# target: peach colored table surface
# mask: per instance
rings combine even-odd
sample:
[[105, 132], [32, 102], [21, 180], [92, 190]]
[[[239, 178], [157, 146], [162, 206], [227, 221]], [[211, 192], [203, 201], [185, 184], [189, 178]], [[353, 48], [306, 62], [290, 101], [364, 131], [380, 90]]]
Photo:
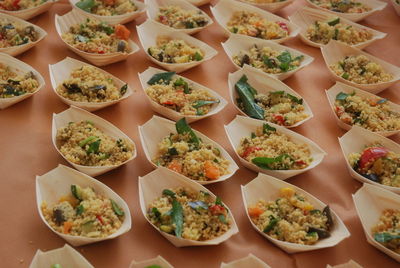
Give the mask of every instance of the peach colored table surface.
[[[119, 104], [94, 112], [121, 129], [137, 143], [138, 157], [124, 166], [96, 178], [109, 186], [126, 200], [131, 210], [133, 222], [131, 231], [116, 239], [76, 248], [96, 267], [127, 267], [132, 259], [142, 260], [161, 255], [176, 267], [219, 267], [221, 262], [229, 262], [252, 253], [274, 267], [324, 267], [328, 264], [338, 264], [353, 259], [365, 267], [399, 267], [398, 263], [367, 243], [351, 197], [362, 185], [350, 177], [340, 150], [337, 138], [345, 133], [336, 124], [324, 91], [334, 84], [330, 79], [319, 49], [307, 46], [297, 38], [285, 44], [312, 56], [316, 59], [312, 64], [284, 81], [306, 99], [314, 113], [314, 118], [294, 130], [319, 144], [328, 154], [320, 166], [310, 171], [292, 178], [287, 181], [301, 187], [332, 207], [341, 216], [352, 236], [333, 248], [298, 254], [287, 254], [269, 242], [252, 228], [246, 216], [240, 192], [240, 185], [245, 184], [255, 178], [257, 174], [240, 165], [227, 139], [223, 126], [231, 121], [237, 113], [231, 102], [219, 115], [191, 124], [194, 128], [204, 133], [225, 147], [241, 168], [230, 180], [207, 187], [222, 198], [232, 210], [239, 228], [239, 233], [221, 245], [208, 247], [176, 248], [148, 224], [140, 211], [138, 193], [138, 176], [142, 176], [153, 170], [145, 157], [138, 135], [138, 126], [150, 119], [154, 113], [150, 108], [141, 89], [137, 74], [154, 65], [147, 59], [143, 50], [123, 61], [103, 68], [128, 83], [135, 91], [131, 97]], [[27, 267], [37, 249], [48, 250], [63, 246], [65, 241], [49, 230], [39, 218], [35, 196], [35, 176], [43, 174], [54, 168], [60, 163], [68, 165], [53, 147], [51, 140], [51, 119], [53, 113], [58, 113], [68, 108], [52, 91], [49, 78], [48, 64], [54, 64], [67, 56], [84, 60], [67, 49], [55, 31], [54, 15], [67, 13], [72, 7], [67, 2], [58, 2], [49, 11], [30, 21], [45, 29], [49, 34], [40, 45], [17, 57], [38, 70], [46, 79], [46, 87], [34, 96], [0, 112], [0, 172], [1, 182], [0, 193], [1, 223], [0, 234], [0, 267]], [[227, 81], [228, 73], [236, 71], [219, 44], [225, 40], [219, 26], [215, 22], [211, 27], [195, 35], [218, 50], [219, 54], [212, 60], [182, 74], [215, 90], [225, 98], [229, 99]], [[366, 51], [391, 63], [400, 65], [400, 20], [390, 3], [383, 11], [375, 14], [360, 23], [388, 34], [386, 38], [368, 47]], [[379, 94], [400, 104], [400, 82]], [[306, 3], [301, 0], [277, 13], [285, 18]], [[144, 17], [126, 25], [132, 32], [133, 40], [139, 44], [135, 25], [144, 22]], [[208, 5], [201, 8], [211, 16]], [[398, 134], [391, 139], [400, 142]]]

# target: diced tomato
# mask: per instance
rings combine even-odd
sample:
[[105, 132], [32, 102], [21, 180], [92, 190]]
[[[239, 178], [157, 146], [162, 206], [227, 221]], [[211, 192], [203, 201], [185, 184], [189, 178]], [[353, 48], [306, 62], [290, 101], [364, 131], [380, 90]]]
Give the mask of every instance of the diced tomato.
[[301, 165], [305, 165], [306, 163], [302, 160], [297, 160], [296, 159], [295, 164]]
[[175, 103], [171, 101], [167, 100], [169, 101], [162, 102], [162, 104], [167, 105], [175, 105]]
[[285, 125], [285, 120], [283, 116], [279, 114], [275, 114], [274, 113], [273, 118], [279, 125]]
[[168, 165], [168, 168], [176, 172], [181, 173], [182, 173], [182, 166], [178, 161], [174, 160]]
[[20, 8], [19, 5], [20, 0], [15, 0], [12, 2], [12, 6], [16, 9], [18, 10]]
[[66, 221], [65, 223], [64, 221], [63, 228], [63, 232], [64, 234], [68, 234], [72, 228], [73, 224], [72, 222]]
[[223, 206], [215, 204], [215, 205], [209, 207], [209, 209], [211, 213], [211, 214], [216, 215], [224, 214], [225, 210], [225, 208]]
[[359, 167], [362, 169], [368, 166], [373, 163], [373, 162], [379, 158], [383, 157], [387, 155], [389, 151], [386, 148], [382, 147], [372, 147], [365, 150], [364, 151], [361, 156], [359, 162]]
[[128, 40], [128, 39], [130, 35], [130, 31], [123, 25], [119, 24], [115, 26], [115, 33], [117, 37], [124, 40]]
[[214, 166], [211, 162], [212, 161], [205, 161], [204, 166], [204, 172], [206, 177], [213, 180], [218, 179], [220, 176], [220, 172], [218, 168], [219, 167]]
[[343, 114], [345, 110], [343, 106], [335, 106], [336, 113], [339, 117]]
[[105, 51], [103, 49], [99, 48], [98, 50], [98, 54], [105, 54]]
[[242, 155], [243, 158], [245, 158], [253, 152], [260, 150], [262, 150], [262, 148], [254, 146], [252, 147], [250, 147], [246, 148], [246, 149]]
[[258, 217], [265, 212], [264, 211], [264, 210], [258, 207], [249, 207], [248, 209], [248, 213], [250, 217]]
[[102, 217], [100, 216], [102, 215], [96, 215], [96, 217], [102, 225], [104, 225], [104, 221]]
[[284, 30], [288, 32], [289, 32], [289, 30], [287, 24], [284, 22], [277, 22], [278, 25]]
[[168, 18], [166, 16], [161, 15], [160, 14], [159, 19], [162, 24], [168, 24]]
[[110, 6], [114, 5], [115, 1], [113, 0], [104, 0], [104, 3], [109, 6]]

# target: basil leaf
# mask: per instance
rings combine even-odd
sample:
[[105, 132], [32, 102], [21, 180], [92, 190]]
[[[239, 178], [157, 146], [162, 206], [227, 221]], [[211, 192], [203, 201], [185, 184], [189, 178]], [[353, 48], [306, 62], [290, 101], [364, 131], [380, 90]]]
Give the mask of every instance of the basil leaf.
[[89, 148], [86, 151], [87, 154], [94, 153], [98, 153], [100, 145], [101, 139], [97, 139], [97, 140], [89, 144]]
[[124, 212], [114, 200], [110, 199], [110, 200], [112, 207], [112, 208], [114, 212], [117, 216], [123, 216], [124, 214]]
[[271, 59], [264, 55], [263, 55], [262, 59], [264, 64], [270, 68], [272, 68], [276, 67], [276, 63], [275, 60]]
[[257, 137], [255, 133], [253, 132], [252, 131], [251, 136], [252, 139]]
[[338, 17], [336, 18], [331, 21], [327, 22], [328, 25], [333, 26], [339, 23], [340, 23], [340, 18]]
[[339, 30], [336, 28], [335, 27], [334, 35], [332, 39], [334, 40], [338, 40]]
[[291, 157], [287, 154], [283, 154], [279, 156], [274, 158], [262, 157], [257, 157], [252, 159], [252, 163], [253, 163], [259, 167], [262, 168], [271, 170], [270, 164], [282, 162], [284, 159], [285, 158], [289, 158]]
[[188, 204], [191, 208], [195, 209], [195, 210], [200, 208], [203, 209], [207, 210], [208, 209], [208, 205], [202, 201], [197, 201], [193, 202], [188, 202]]
[[190, 92], [189, 86], [187, 82], [182, 78], [181, 77], [179, 78], [176, 80], [175, 79], [174, 86], [183, 86], [184, 88], [184, 92], [185, 94], [189, 94]]
[[161, 213], [156, 207], [153, 207], [151, 211], [151, 212], [157, 219], [158, 220], [160, 219]]
[[374, 234], [374, 238], [377, 242], [381, 243], [385, 243], [390, 241], [394, 239], [400, 239], [400, 234], [398, 235], [394, 235], [389, 233], [383, 232], [385, 233], [378, 233]]
[[287, 51], [282, 52], [279, 56], [278, 54], [277, 58], [281, 63], [285, 63], [290, 64], [288, 63], [292, 62], [292, 58], [291, 54]]
[[301, 97], [300, 99], [293, 95], [286, 93], [288, 94], [286, 94], [288, 98], [292, 100], [294, 102], [298, 104], [303, 104], [303, 100]]
[[183, 209], [181, 204], [175, 199], [173, 199], [172, 204], [172, 211], [171, 218], [173, 222], [175, 225], [175, 235], [179, 238], [183, 237], [182, 236], [183, 222]]
[[214, 101], [200, 100], [199, 100], [195, 102], [192, 106], [192, 107], [196, 108], [196, 109], [206, 105], [217, 103], [221, 102], [218, 100]]
[[123, 85], [120, 89], [120, 92], [121, 96], [125, 94], [127, 90], [128, 84]]
[[250, 87], [252, 86], [247, 83], [247, 78], [245, 75], [240, 78], [240, 80], [235, 84], [235, 88], [238, 94], [243, 105], [244, 111], [247, 115], [253, 118], [260, 119], [264, 119], [264, 111], [259, 105], [255, 103], [254, 96], [254, 92], [255, 94], [257, 93], [254, 88]]
[[175, 127], [176, 125], [176, 130], [178, 134], [184, 134], [188, 133], [190, 136], [190, 142], [194, 143], [194, 144], [198, 145], [200, 144], [200, 140], [191, 128], [187, 123], [185, 118], [183, 118], [176, 122]]
[[175, 198], [175, 193], [172, 191], [168, 189], [164, 189], [162, 192], [163, 195], [169, 196], [173, 198]]
[[173, 72], [164, 72], [162, 73], [158, 73], [152, 76], [148, 82], [147, 80], [147, 84], [151, 85], [158, 84], [169, 84], [169, 83], [174, 75], [177, 73]]
[[217, 205], [224, 206], [222, 202], [222, 199], [221, 198], [217, 196], [216, 199], [215, 204]]
[[200, 53], [196, 52], [194, 56], [194, 58], [196, 61], [200, 61], [204, 58], [203, 57]]
[[76, 3], [76, 6], [81, 9], [87, 12], [91, 13], [91, 10], [96, 4], [94, 0], [81, 0], [80, 2]]
[[222, 223], [227, 224], [227, 221], [225, 215], [221, 214], [219, 215], [218, 216], [219, 219]]
[[264, 134], [268, 134], [270, 132], [275, 132], [276, 130], [277, 129], [271, 126], [266, 123], [264, 123], [263, 126], [263, 132]]
[[285, 62], [283, 64], [282, 62], [279, 66], [280, 69], [285, 72], [289, 70], [290, 68], [290, 64]]
[[101, 30], [105, 32], [108, 35], [110, 35], [114, 33], [115, 32], [114, 27], [110, 26], [106, 23], [105, 22], [101, 22], [100, 26]]
[[349, 94], [342, 92], [338, 93], [336, 96], [336, 100], [340, 100], [341, 101], [346, 100], [346, 99], [349, 95]]
[[76, 208], [76, 215], [80, 215], [84, 212], [84, 208], [83, 205], [78, 205]]

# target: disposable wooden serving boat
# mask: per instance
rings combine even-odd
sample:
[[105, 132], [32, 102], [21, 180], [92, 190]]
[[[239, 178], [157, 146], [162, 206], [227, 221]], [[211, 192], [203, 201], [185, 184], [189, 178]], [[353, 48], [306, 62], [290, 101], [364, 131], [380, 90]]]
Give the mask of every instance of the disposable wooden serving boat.
[[323, 8], [315, 4], [310, 0], [306, 0], [307, 4], [312, 7], [321, 10], [331, 13], [344, 18], [355, 22], [360, 21], [375, 13], [375, 12], [383, 10], [386, 7], [387, 3], [381, 1], [373, 0], [358, 0], [356, 1], [362, 3], [371, 7], [371, 10], [367, 12], [357, 13], [345, 13], [333, 11]]
[[397, 14], [400, 16], [400, 3], [397, 3], [396, 0], [391, 0], [393, 6]]
[[51, 250], [44, 252], [39, 249], [34, 256], [29, 268], [36, 268], [51, 267], [55, 264], [59, 264], [63, 267], [86, 268], [94, 268], [79, 252], [67, 244], [66, 243], [63, 247]]
[[161, 256], [160, 255], [155, 258], [142, 261], [138, 261], [132, 260], [131, 264], [130, 264], [129, 268], [147, 268], [155, 266], [153, 265], [158, 265], [159, 267], [166, 268], [174, 268], [172, 265]]
[[221, 44], [224, 50], [231, 62], [235, 66], [236, 70], [242, 68], [233, 62], [233, 57], [238, 54], [242, 51], [248, 51], [255, 45], [259, 48], [265, 47], [269, 47], [275, 50], [283, 52], [283, 51], [287, 51], [295, 57], [300, 56], [304, 56], [303, 60], [301, 61], [300, 66], [292, 70], [286, 72], [282, 72], [277, 74], [270, 74], [249, 65], [249, 68], [253, 69], [258, 72], [264, 75], [273, 77], [274, 79], [284, 80], [288, 78], [298, 71], [305, 67], [313, 62], [314, 58], [297, 50], [279, 44], [271, 41], [255, 38], [251, 38], [241, 35], [235, 34], [230, 36], [228, 40]]
[[112, 78], [113, 81], [119, 89], [125, 85], [127, 85], [126, 93], [120, 98], [116, 100], [101, 102], [84, 102], [74, 101], [64, 97], [57, 92], [57, 87], [62, 84], [65, 80], [69, 79], [72, 71], [81, 67], [86, 66], [91, 66], [91, 65], [75, 59], [67, 57], [65, 59], [54, 64], [53, 65], [49, 64], [50, 79], [54, 93], [65, 103], [68, 105], [72, 105], [89, 111], [95, 111], [109, 106], [117, 103], [127, 98], [133, 94], [132, 89], [124, 82], [118, 78], [103, 70], [99, 68], [92, 66], [101, 72]]
[[[396, 66], [363, 51], [359, 49], [349, 46], [337, 41], [332, 40], [326, 45], [320, 48], [325, 62], [332, 80], [334, 81], [337, 80], [351, 86], [359, 88], [374, 94], [378, 94], [385, 89], [393, 85], [400, 80], [400, 68]], [[345, 56], [349, 56], [352, 55], [364, 55], [372, 61], [380, 64], [385, 71], [393, 75], [393, 79], [387, 82], [383, 82], [371, 84], [358, 84], [345, 79], [335, 73], [330, 67], [330, 65], [335, 64], [342, 60]]]
[[[97, 176], [119, 167], [134, 159], [137, 154], [137, 148], [134, 142], [130, 138], [114, 125], [104, 119], [78, 107], [72, 106], [70, 108], [60, 113], [56, 114], [53, 113], [52, 130], [52, 138], [53, 144], [56, 149], [65, 160], [75, 168], [80, 171], [91, 176]], [[94, 126], [109, 136], [116, 140], [119, 139], [125, 139], [129, 143], [133, 144], [134, 148], [132, 153], [132, 157], [122, 163], [117, 165], [105, 166], [85, 166], [74, 163], [70, 161], [63, 155], [59, 149], [59, 144], [57, 144], [56, 135], [57, 137], [57, 130], [68, 125], [69, 122], [77, 122], [84, 121], [87, 120], [93, 122]]]
[[196, 6], [201, 6], [211, 2], [211, 0], [185, 0], [188, 2]]
[[10, 98], [0, 98], [0, 109], [4, 109], [10, 106], [26, 99], [34, 95], [45, 86], [45, 81], [41, 74], [29, 65], [7, 54], [0, 53], [0, 61], [2, 64], [10, 66], [11, 70], [16, 73], [22, 75], [28, 72], [32, 72], [39, 84], [38, 88], [33, 92], [24, 94], [19, 96], [15, 96]]
[[208, 88], [185, 77], [176, 74], [177, 77], [182, 78], [190, 84], [192, 88], [203, 89], [209, 93], [215, 98], [219, 100], [219, 103], [213, 104], [210, 110], [207, 114], [203, 115], [184, 115], [174, 110], [164, 106], [151, 99], [146, 92], [146, 88], [151, 87], [147, 83], [153, 75], [164, 72], [166, 71], [156, 68], [150, 67], [141, 73], [138, 73], [139, 78], [142, 88], [153, 111], [158, 113], [173, 121], [177, 121], [185, 116], [187, 122], [190, 123], [194, 122], [198, 120], [203, 119], [216, 114], [220, 112], [227, 105], [227, 101], [221, 96], [216, 92]]
[[[215, 19], [219, 25], [223, 28], [225, 36], [228, 37], [232, 35], [238, 35], [233, 33], [228, 30], [227, 25], [233, 15], [237, 11], [246, 11], [256, 13], [266, 19], [270, 21], [274, 21], [283, 22], [288, 26], [289, 32], [289, 36], [279, 39], [269, 40], [277, 43], [281, 43], [287, 41], [292, 38], [296, 37], [300, 30], [297, 25], [294, 24], [283, 18], [264, 10], [262, 10], [254, 6], [237, 1], [231, 0], [220, 0], [214, 7], [210, 7], [212, 13]], [[254, 37], [246, 36], [248, 38], [252, 38]]]
[[147, 216], [147, 213], [149, 206], [153, 201], [162, 196], [162, 191], [165, 189], [173, 189], [179, 187], [183, 187], [188, 188], [194, 191], [204, 191], [209, 193], [211, 197], [215, 199], [217, 197], [205, 187], [182, 175], [160, 166], [159, 168], [149, 173], [143, 177], [139, 177], [139, 195], [140, 205], [143, 215], [146, 219], [156, 230], [176, 247], [195, 246], [204, 246], [217, 245], [227, 240], [239, 231], [232, 213], [230, 209], [224, 204], [228, 212], [229, 217], [231, 220], [231, 228], [219, 237], [205, 241], [198, 241], [176, 237], [176, 236], [162, 231], [149, 220]]
[[381, 184], [368, 179], [361, 175], [353, 169], [349, 162], [348, 158], [349, 154], [354, 153], [361, 153], [365, 148], [369, 144], [378, 142], [383, 146], [393, 152], [400, 154], [400, 145], [388, 138], [382, 136], [373, 132], [367, 130], [358, 126], [353, 126], [348, 132], [338, 139], [343, 155], [345, 159], [348, 170], [351, 176], [362, 183], [369, 183], [374, 185], [396, 193], [400, 194], [400, 187], [394, 187]]
[[359, 217], [366, 236], [367, 242], [381, 251], [394, 259], [400, 263], [400, 254], [397, 253], [387, 248], [375, 240], [372, 235], [372, 230], [373, 226], [377, 224], [382, 213], [386, 209], [400, 209], [400, 197], [399, 195], [381, 188], [374, 186], [370, 184], [365, 184], [352, 196], [356, 209], [357, 213]]
[[260, 173], [256, 178], [247, 184], [241, 186], [244, 205], [246, 210], [246, 214], [253, 227], [262, 235], [277, 246], [288, 253], [302, 252], [326, 248], [335, 246], [350, 235], [349, 231], [336, 213], [331, 209], [331, 213], [334, 223], [333, 228], [330, 232], [331, 236], [321, 240], [313, 245], [304, 245], [283, 241], [273, 238], [260, 230], [258, 228], [253, 222], [248, 213], [248, 207], [257, 203], [261, 199], [268, 201], [273, 201], [279, 198], [279, 190], [286, 187], [293, 188], [298, 193], [302, 194], [308, 201], [311, 204], [316, 208], [322, 210], [326, 205], [314, 196], [300, 188], [276, 178]]
[[70, 4], [72, 5], [73, 9], [77, 11], [78, 13], [96, 18], [98, 20], [106, 22], [110, 24], [110, 25], [123, 24], [127, 23], [131, 21], [132, 21], [140, 16], [145, 13], [147, 6], [143, 3], [139, 1], [133, 0], [130, 1], [133, 2], [137, 8], [137, 10], [135, 11], [124, 14], [119, 15], [105, 16], [101, 15], [93, 14], [82, 9], [76, 6], [76, 4], [81, 1], [79, 0], [69, 0]]
[[106, 65], [127, 59], [131, 55], [138, 51], [139, 47], [130, 39], [128, 40], [128, 44], [130, 48], [129, 52], [125, 53], [120, 52], [116, 52], [103, 54], [91, 53], [85, 52], [74, 47], [69, 44], [62, 39], [62, 34], [69, 32], [70, 27], [79, 24], [84, 23], [86, 19], [92, 16], [78, 12], [75, 8], [73, 10], [61, 16], [55, 14], [55, 24], [57, 32], [60, 37], [67, 47], [74, 52], [88, 61], [97, 66], [102, 66]]
[[270, 92], [279, 91], [283, 91], [303, 100], [304, 112], [308, 117], [290, 126], [284, 126], [287, 128], [293, 128], [298, 126], [304, 123], [313, 117], [313, 114], [310, 107], [303, 97], [296, 92], [284, 83], [272, 77], [266, 76], [248, 65], [245, 65], [243, 68], [233, 73], [229, 73], [228, 78], [228, 82], [230, 97], [232, 102], [239, 113], [244, 116], [248, 116], [244, 111], [240, 109], [238, 105], [237, 100], [239, 96], [235, 88], [235, 84], [236, 84], [244, 74], [248, 79], [248, 83], [260, 94], [266, 94], [266, 95]]
[[[130, 211], [128, 206], [122, 198], [109, 187], [97, 180], [87, 175], [60, 164], [59, 166], [45, 174], [40, 176], [36, 176], [36, 198], [38, 211], [41, 218], [48, 228], [72, 245], [75, 246], [79, 246], [115, 238], [129, 231], [132, 224]], [[87, 187], [93, 188], [95, 192], [112, 199], [121, 207], [125, 214], [124, 220], [120, 228], [115, 233], [103, 238], [92, 238], [81, 236], [75, 236], [58, 232], [53, 229], [45, 219], [41, 209], [42, 202], [46, 202], [50, 206], [58, 202], [62, 196], [68, 196], [71, 192], [71, 186], [73, 184], [81, 186], [82, 188]]]
[[[166, 26], [173, 30], [175, 30], [189, 34], [194, 34], [204, 29], [212, 24], [213, 20], [203, 11], [192, 4], [188, 1], [182, 0], [145, 0], [146, 5], [147, 4], [148, 8], [146, 13], [148, 18], [158, 24], [162, 26]], [[202, 27], [198, 27], [190, 29], [176, 29], [163, 24], [157, 21], [158, 14], [159, 12], [159, 8], [166, 6], [178, 6], [187, 11], [192, 10], [196, 11], [200, 13], [208, 19], [208, 23]]]
[[249, 1], [243, 0], [239, 0], [239, 1], [256, 7], [270, 12], [273, 13], [277, 12], [287, 6], [293, 3], [295, 1], [293, 0], [286, 0], [269, 3], [265, 2], [266, 3], [257, 3]]
[[[366, 98], [380, 99], [381, 97], [363, 90], [342, 83], [337, 81], [336, 84], [326, 91], [327, 98], [334, 114], [336, 122], [337, 122], [338, 126], [345, 130], [350, 130], [352, 127], [352, 125], [347, 124], [340, 120], [336, 113], [334, 109], [335, 105], [336, 96], [341, 92], [349, 94], [355, 93], [356, 95], [361, 97]], [[399, 130], [385, 131], [379, 131], [374, 133], [387, 137], [400, 133], [400, 128]], [[390, 101], [386, 101], [391, 110], [398, 112], [400, 115], [400, 105], [394, 103]]]
[[326, 268], [363, 268], [363, 267], [354, 261], [352, 260], [349, 261], [349, 262], [342, 264], [331, 266], [332, 265], [327, 265]]
[[48, 0], [48, 1], [38, 6], [31, 8], [14, 11], [5, 10], [0, 8], [0, 12], [3, 13], [25, 20], [28, 20], [47, 11], [51, 8], [53, 4], [57, 2], [59, 0]]
[[251, 133], [255, 131], [258, 127], [262, 127], [265, 121], [255, 119], [238, 115], [237, 115], [235, 119], [231, 121], [228, 125], [225, 125], [225, 131], [236, 155], [244, 166], [256, 172], [259, 172], [267, 174], [283, 180], [310, 170], [320, 164], [326, 154], [318, 145], [309, 139], [299, 134], [284, 127], [269, 122], [267, 124], [277, 129], [275, 130], [290, 137], [293, 142], [307, 144], [313, 159], [309, 166], [303, 169], [293, 170], [269, 170], [261, 168], [251, 162], [246, 160], [240, 156], [237, 152], [242, 138], [251, 136]]
[[10, 15], [2, 13], [0, 13], [0, 19], [6, 19], [10, 21], [16, 22], [21, 25], [25, 27], [30, 26], [32, 26], [38, 34], [38, 38], [37, 40], [33, 42], [29, 42], [25, 44], [10, 47], [0, 48], [0, 53], [4, 53], [8, 54], [12, 56], [16, 56], [23, 53], [24, 52], [35, 46], [47, 36], [47, 32], [38, 26], [35, 25], [17, 17]]
[[255, 256], [251, 254], [248, 255], [248, 256], [229, 263], [226, 263], [222, 262], [220, 268], [250, 268], [248, 267], [255, 268], [269, 268], [271, 267]]
[[[289, 16], [289, 20], [295, 24], [300, 27], [300, 31], [299, 35], [302, 41], [306, 44], [315, 47], [320, 47], [324, 46], [324, 44], [311, 41], [307, 36], [307, 29], [317, 21], [329, 21], [338, 17], [338, 16], [328, 12], [322, 10], [311, 8], [304, 6], [296, 11], [293, 15]], [[372, 39], [353, 45], [351, 46], [357, 48], [362, 49], [366, 47], [376, 41], [385, 38], [387, 34], [373, 29], [360, 24], [358, 24], [342, 17], [340, 17], [340, 22], [353, 27], [353, 28], [366, 30], [372, 33]]]
[[[139, 129], [139, 134], [143, 149], [147, 159], [154, 168], [159, 167], [152, 161], [158, 154], [158, 145], [164, 137], [176, 132], [175, 122], [154, 115], [151, 119], [144, 124], [138, 127]], [[219, 149], [223, 158], [227, 159], [230, 163], [228, 169], [229, 173], [220, 177], [220, 178], [216, 180], [204, 181], [198, 181], [192, 180], [198, 183], [203, 185], [210, 184], [223, 181], [229, 179], [238, 170], [238, 166], [235, 162], [223, 147], [200, 132], [193, 129], [194, 133], [201, 139], [203, 143], [210, 144]]]
[[[173, 30], [169, 27], [155, 22], [151, 20], [147, 20], [139, 26], [136, 26], [140, 42], [149, 59], [153, 62], [165, 69], [179, 73], [189, 69], [195, 67], [217, 55], [217, 51], [210, 46], [203, 42], [189, 35], [179, 31]], [[172, 39], [176, 39], [183, 40], [187, 43], [193, 46], [200, 48], [204, 54], [203, 60], [198, 61], [193, 61], [186, 63], [165, 63], [157, 60], [150, 55], [148, 51], [149, 47], [157, 45], [156, 44], [158, 36], [164, 36], [169, 37]]]

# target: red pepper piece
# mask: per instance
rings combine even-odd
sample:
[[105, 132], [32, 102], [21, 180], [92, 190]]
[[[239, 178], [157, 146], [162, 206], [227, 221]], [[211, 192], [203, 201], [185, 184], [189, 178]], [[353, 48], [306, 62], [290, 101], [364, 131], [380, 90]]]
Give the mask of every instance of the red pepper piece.
[[279, 114], [274, 114], [273, 117], [275, 121], [278, 121], [276, 122], [280, 125], [285, 125], [285, 120], [283, 116]]
[[253, 146], [255, 147], [250, 147], [246, 148], [246, 149], [242, 155], [243, 158], [245, 158], [253, 152], [255, 151], [262, 150], [262, 148], [258, 147]]
[[224, 214], [225, 210], [225, 208], [223, 206], [219, 205], [214, 205], [209, 207], [211, 214], [216, 215]]
[[288, 32], [289, 32], [289, 30], [287, 24], [284, 22], [277, 22], [278, 25], [284, 30]]
[[102, 215], [96, 215], [96, 217], [102, 225], [104, 225], [104, 221], [102, 217], [100, 216]]
[[388, 153], [389, 152], [388, 149], [381, 147], [372, 147], [365, 150], [364, 151], [361, 156], [359, 162], [359, 166], [362, 170], [363, 169], [371, 164], [376, 160], [379, 158], [386, 156]]

